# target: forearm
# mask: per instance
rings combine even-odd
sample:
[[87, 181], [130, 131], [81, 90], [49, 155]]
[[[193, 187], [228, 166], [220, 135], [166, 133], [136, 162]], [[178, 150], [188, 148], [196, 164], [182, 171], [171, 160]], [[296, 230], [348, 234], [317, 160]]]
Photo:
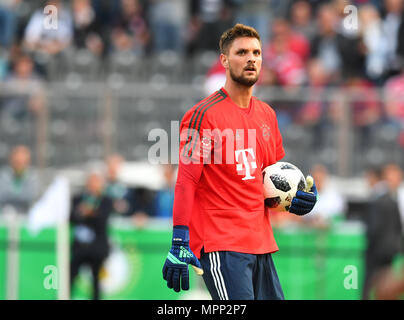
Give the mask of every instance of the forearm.
[[203, 164], [190, 164], [186, 165], [180, 161], [174, 197], [173, 220], [173, 229], [172, 246], [168, 254], [162, 270], [163, 275], [163, 279], [167, 281], [167, 286], [177, 292], [181, 290], [189, 290], [189, 280], [188, 265], [191, 264], [197, 274], [202, 276], [203, 272], [202, 267], [199, 261], [189, 247], [189, 232], [188, 228], [192, 213], [196, 188], [202, 173]]
[[196, 186], [191, 183], [177, 182], [175, 189], [174, 201], [173, 210], [173, 225], [176, 226], [181, 225], [188, 226], [191, 218], [192, 210], [193, 205]]
[[196, 188], [201, 176], [203, 168], [203, 163], [199, 164], [185, 164], [180, 161], [177, 180], [175, 188], [173, 211], [173, 226], [180, 225], [188, 226], [190, 221], [191, 217], [195, 194]]

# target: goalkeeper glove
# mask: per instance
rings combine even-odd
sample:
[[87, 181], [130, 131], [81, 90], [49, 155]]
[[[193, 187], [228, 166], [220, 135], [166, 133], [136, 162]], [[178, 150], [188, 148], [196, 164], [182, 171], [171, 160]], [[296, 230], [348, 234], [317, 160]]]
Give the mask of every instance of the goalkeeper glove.
[[192, 252], [189, 247], [189, 234], [188, 227], [184, 226], [174, 226], [173, 231], [172, 247], [169, 252], [163, 267], [163, 279], [167, 281], [168, 288], [173, 288], [175, 292], [180, 292], [180, 286], [182, 290], [189, 290], [189, 277], [188, 264], [191, 264], [197, 274], [202, 276], [203, 272], [200, 262]]
[[311, 176], [307, 176], [306, 181], [307, 183], [307, 187], [305, 191], [300, 190], [296, 192], [296, 196], [292, 199], [292, 203], [290, 207], [289, 212], [302, 216], [310, 212], [313, 208], [317, 200], [318, 193], [313, 179]]

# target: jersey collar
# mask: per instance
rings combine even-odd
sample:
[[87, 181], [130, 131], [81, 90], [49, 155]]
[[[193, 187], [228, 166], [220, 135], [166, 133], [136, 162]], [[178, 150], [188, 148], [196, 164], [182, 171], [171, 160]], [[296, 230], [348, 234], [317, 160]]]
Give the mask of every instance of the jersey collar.
[[221, 95], [226, 97], [228, 102], [234, 106], [235, 106], [238, 111], [239, 112], [245, 116], [250, 117], [252, 116], [253, 112], [254, 102], [253, 104], [254, 97], [252, 96], [249, 103], [248, 112], [247, 112], [237, 105], [229, 96], [226, 90], [225, 90], [223, 86], [219, 91], [219, 92]]

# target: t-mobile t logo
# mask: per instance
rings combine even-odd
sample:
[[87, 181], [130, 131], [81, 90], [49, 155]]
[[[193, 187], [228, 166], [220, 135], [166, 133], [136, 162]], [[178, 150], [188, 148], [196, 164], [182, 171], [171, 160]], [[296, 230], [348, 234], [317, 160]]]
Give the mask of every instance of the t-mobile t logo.
[[[237, 162], [236, 169], [238, 172], [243, 171], [244, 168], [245, 170], [245, 177], [241, 180], [246, 180], [255, 179], [255, 176], [251, 176], [252, 170], [257, 168], [257, 165], [255, 161], [254, 162], [255, 158], [254, 150], [251, 148], [247, 149], [237, 150], [235, 152], [235, 157]], [[253, 161], [249, 162], [248, 163], [247, 153], [251, 155]], [[239, 161], [240, 156], [241, 154], [241, 161]]]

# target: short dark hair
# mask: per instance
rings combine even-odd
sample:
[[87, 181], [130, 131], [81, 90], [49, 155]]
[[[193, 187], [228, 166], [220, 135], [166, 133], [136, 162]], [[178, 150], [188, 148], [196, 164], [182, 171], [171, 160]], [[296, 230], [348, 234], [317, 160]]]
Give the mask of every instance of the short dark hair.
[[258, 39], [261, 44], [261, 40], [258, 32], [252, 27], [241, 24], [236, 24], [236, 25], [229, 29], [224, 32], [221, 37], [219, 43], [220, 51], [223, 55], [228, 53], [228, 49], [234, 40], [241, 37], [249, 37]]

